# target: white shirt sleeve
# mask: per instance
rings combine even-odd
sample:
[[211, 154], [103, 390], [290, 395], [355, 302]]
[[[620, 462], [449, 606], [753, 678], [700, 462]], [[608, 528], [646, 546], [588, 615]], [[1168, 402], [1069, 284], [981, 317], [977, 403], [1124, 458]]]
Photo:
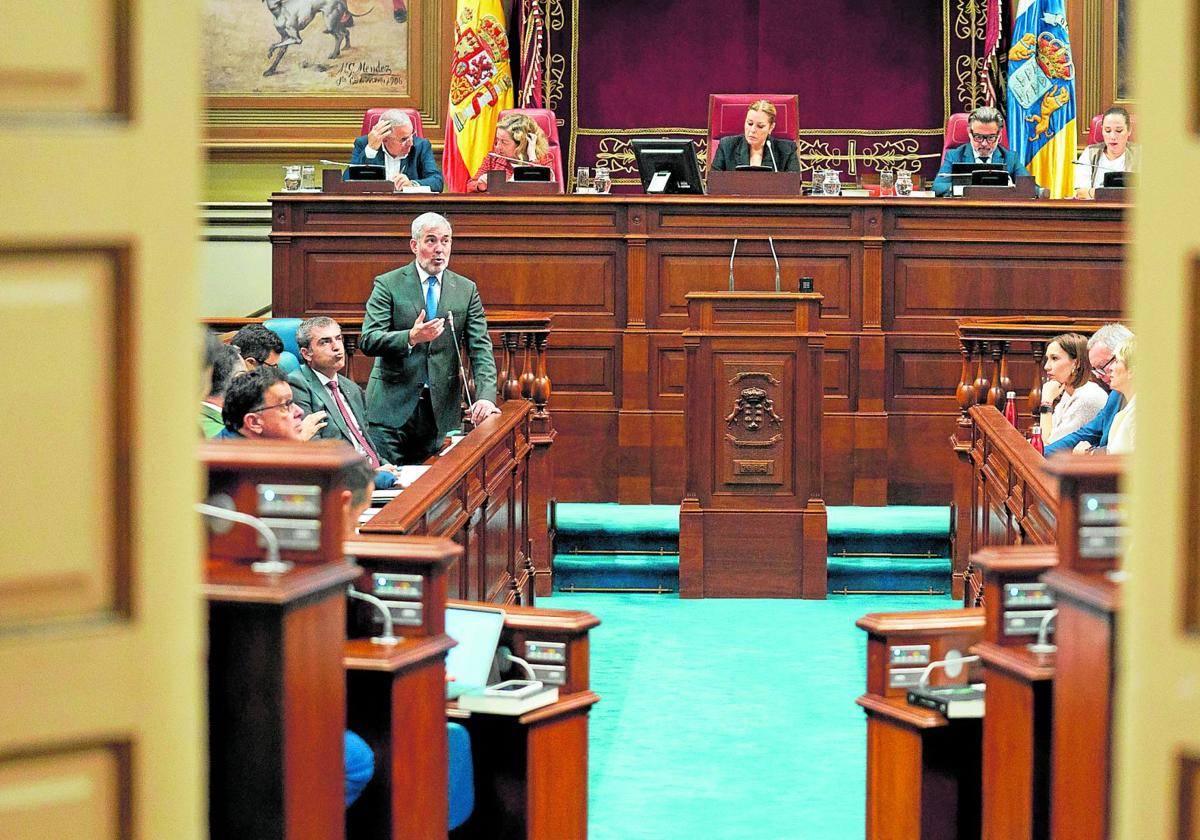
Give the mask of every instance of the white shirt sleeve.
[[1079, 156], [1074, 167], [1074, 189], [1078, 190], [1091, 188], [1093, 178], [1093, 169], [1089, 164], [1089, 150], [1085, 147]]
[[369, 145], [364, 148], [364, 156], [368, 159], [372, 160], [377, 157], [379, 153], [379, 149], [373, 149]]

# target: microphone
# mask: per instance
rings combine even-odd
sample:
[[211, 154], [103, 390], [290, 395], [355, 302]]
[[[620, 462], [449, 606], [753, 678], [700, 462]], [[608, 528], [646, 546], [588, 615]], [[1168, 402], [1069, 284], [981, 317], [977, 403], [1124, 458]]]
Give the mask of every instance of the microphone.
[[772, 255], [775, 267], [775, 292], [781, 292], [780, 277], [780, 268], [779, 261], [776, 254], [773, 242], [773, 238], [769, 236], [768, 240]]
[[353, 164], [346, 162], [341, 162], [330, 160], [324, 159], [320, 159], [318, 162], [323, 165], [343, 167], [347, 167]]
[[729, 264], [729, 291], [732, 292], [735, 290], [734, 285], [734, 272], [733, 268], [735, 255], [738, 242], [738, 238], [735, 238]]
[[496, 152], [488, 152], [487, 156], [511, 163], [521, 165], [537, 165], [535, 162], [522, 160], [523, 159], [506, 156]]
[[382, 600], [375, 596], [357, 591], [353, 585], [347, 585], [347, 594], [350, 598], [364, 601], [372, 605], [380, 614], [383, 624], [383, 635], [371, 637], [370, 640], [372, 644], [392, 646], [398, 644], [399, 640], [394, 634], [393, 620], [390, 610]]
[[475, 404], [470, 394], [462, 358], [460, 352], [454, 324], [453, 312], [448, 310], [446, 316], [452, 336], [452, 340], [454, 347], [464, 396], [469, 410]]
[[771, 144], [769, 138], [765, 142], [766, 147], [771, 156], [773, 169], [776, 172], [778, 172], [777, 162], [772, 150]]
[[[209, 500], [217, 504], [196, 503], [194, 507], [196, 511], [209, 518], [226, 522], [246, 525], [258, 532], [265, 547], [267, 560], [253, 562], [250, 567], [253, 572], [261, 574], [281, 574], [291, 570], [294, 564], [290, 561], [280, 560], [279, 543], [276, 535], [262, 520], [257, 517], [232, 509], [233, 501], [226, 494], [219, 494]], [[217, 533], [226, 533], [230, 528], [221, 529], [213, 525], [212, 530]]]

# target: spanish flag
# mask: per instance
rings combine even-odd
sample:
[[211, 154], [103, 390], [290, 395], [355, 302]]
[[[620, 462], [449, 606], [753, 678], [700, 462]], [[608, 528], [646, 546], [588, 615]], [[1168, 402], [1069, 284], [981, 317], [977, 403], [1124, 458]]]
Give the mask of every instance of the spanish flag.
[[504, 13], [500, 0], [458, 0], [455, 21], [455, 40], [450, 78], [450, 94], [443, 163], [447, 192], [461, 192], [465, 190], [467, 180], [476, 172], [493, 145], [496, 125], [501, 111], [513, 107], [513, 85]]
[[1065, 198], [1073, 193], [1076, 134], [1076, 103], [1074, 69], [1067, 25], [1065, 0], [1020, 0], [1015, 17], [1012, 44], [1008, 54], [1009, 68], [1007, 93], [1009, 146], [1025, 164], [1040, 186], [1047, 188], [1052, 198]]

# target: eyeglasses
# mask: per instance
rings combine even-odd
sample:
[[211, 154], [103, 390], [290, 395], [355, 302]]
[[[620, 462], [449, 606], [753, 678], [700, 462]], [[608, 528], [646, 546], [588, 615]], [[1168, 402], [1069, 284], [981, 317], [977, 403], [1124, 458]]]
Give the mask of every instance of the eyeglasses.
[[282, 409], [289, 413], [292, 407], [295, 403], [294, 399], [290, 399], [276, 404], [261, 406], [246, 413], [259, 413], [274, 409]]
[[970, 132], [970, 137], [980, 144], [988, 144], [995, 143], [999, 138], [999, 134], [980, 134], [972, 131]]
[[1113, 355], [1101, 366], [1097, 367], [1093, 367], [1091, 371], [1094, 376], [1098, 378], [1102, 378], [1106, 375], [1108, 370], [1117, 358]]

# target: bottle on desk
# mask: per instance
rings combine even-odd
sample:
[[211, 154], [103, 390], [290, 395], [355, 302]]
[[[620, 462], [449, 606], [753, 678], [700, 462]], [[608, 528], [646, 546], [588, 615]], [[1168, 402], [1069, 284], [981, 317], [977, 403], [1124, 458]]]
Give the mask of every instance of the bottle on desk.
[[1016, 395], [1015, 391], [1008, 391], [1006, 395], [1004, 410], [1004, 416], [1013, 427], [1017, 427]]
[[1031, 429], [1030, 443], [1037, 452], [1044, 455], [1044, 445], [1041, 432], [1040, 424], [1035, 423]]

